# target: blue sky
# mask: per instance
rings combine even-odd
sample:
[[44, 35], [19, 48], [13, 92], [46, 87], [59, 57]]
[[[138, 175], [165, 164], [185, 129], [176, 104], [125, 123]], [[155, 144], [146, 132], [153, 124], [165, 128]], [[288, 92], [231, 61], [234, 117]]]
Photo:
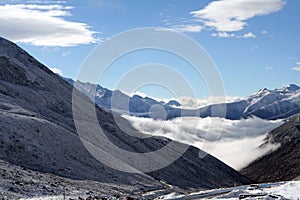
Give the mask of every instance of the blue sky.
[[[58, 68], [65, 77], [75, 78], [81, 65], [92, 50], [100, 43], [116, 34], [130, 29], [146, 27], [161, 27], [177, 31], [187, 35], [203, 46], [215, 63], [221, 75], [227, 95], [232, 96], [247, 96], [261, 88], [279, 88], [291, 83], [300, 84], [300, 49], [299, 26], [300, 16], [299, 11], [300, 1], [294, 0], [221, 0], [217, 1], [199, 0], [180, 1], [172, 0], [123, 0], [90, 0], [82, 1], [74, 0], [60, 1], [48, 0], [44, 1], [34, 0], [25, 1], [21, 0], [0, 0], [0, 36], [7, 38], [17, 43], [40, 61], [50, 68]], [[193, 88], [197, 90], [197, 97], [203, 97], [208, 95], [203, 81], [189, 73], [186, 64], [176, 59], [168, 59], [170, 55], [165, 55], [154, 52], [137, 53], [131, 60], [135, 60], [134, 65], [155, 61], [170, 65], [189, 79]], [[128, 59], [111, 69], [109, 74], [100, 81], [103, 86], [113, 89], [116, 81], [133, 65], [128, 64]], [[161, 88], [145, 87], [140, 91], [156, 97], [171, 97], [169, 93]]]

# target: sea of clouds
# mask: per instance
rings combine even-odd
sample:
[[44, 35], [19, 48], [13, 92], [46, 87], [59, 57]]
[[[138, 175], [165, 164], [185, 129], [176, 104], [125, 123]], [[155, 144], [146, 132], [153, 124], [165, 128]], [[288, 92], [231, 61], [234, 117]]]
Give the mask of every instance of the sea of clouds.
[[188, 117], [178, 118], [166, 121], [162, 120], [155, 120], [147, 118], [142, 118], [131, 116], [123, 115], [123, 117], [130, 121], [134, 128], [145, 134], [158, 136], [162, 136], [197, 147], [216, 157], [217, 158], [235, 169], [239, 170], [246, 166], [259, 157], [270, 151], [274, 150], [280, 146], [280, 144], [268, 144], [261, 146], [265, 142], [265, 138], [268, 132], [283, 124], [283, 120], [266, 120], [255, 117], [246, 119], [234, 120], [230, 120], [222, 118], [213, 118], [209, 117], [205, 118], [193, 117]]

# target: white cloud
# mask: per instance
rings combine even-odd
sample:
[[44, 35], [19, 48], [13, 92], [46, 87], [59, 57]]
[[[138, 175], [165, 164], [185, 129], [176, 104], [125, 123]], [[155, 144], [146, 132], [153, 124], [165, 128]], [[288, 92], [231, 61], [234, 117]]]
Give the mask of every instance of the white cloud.
[[247, 24], [247, 20], [256, 16], [260, 16], [267, 15], [274, 12], [281, 10], [286, 3], [282, 0], [220, 0], [218, 1], [214, 1], [209, 4], [203, 9], [191, 12], [192, 15], [197, 19], [202, 22], [207, 26], [211, 28], [215, 29], [220, 32], [231, 32], [243, 30]]
[[[267, 134], [262, 134], [264, 135], [252, 137], [248, 137], [237, 140], [233, 140], [223, 141], [218, 142], [214, 149], [212, 150], [211, 154], [216, 157], [223, 162], [237, 170], [239, 170], [247, 166], [253, 161], [271, 151], [273, 151], [280, 147], [280, 144], [268, 144], [260, 148], [259, 146], [264, 143], [264, 140]], [[203, 146], [202, 142], [195, 145], [200, 147]]]
[[[66, 1], [56, 0], [27, 0], [26, 3], [29, 4], [62, 4], [66, 3]], [[1, 0], [1, 3], [6, 4], [13, 4], [20, 3], [24, 2], [24, 0]]]
[[255, 38], [256, 36], [251, 32], [249, 32], [245, 34], [239, 37], [243, 38]]
[[62, 76], [62, 71], [60, 69], [56, 68], [49, 68], [51, 71], [61, 76]]
[[296, 62], [296, 66], [292, 68], [292, 70], [299, 71], [300, 71], [300, 62]]
[[91, 31], [89, 26], [84, 23], [68, 21], [62, 17], [71, 15], [70, 11], [73, 7], [54, 4], [50, 5], [30, 4], [17, 4], [13, 5], [8, 4], [0, 6], [0, 35], [15, 42], [20, 42], [38, 46], [74, 46], [82, 44], [87, 44], [97, 42], [95, 36], [95, 32]]
[[293, 67], [292, 69], [296, 71], [300, 71], [300, 67]]
[[172, 28], [176, 30], [176, 31], [183, 32], [202, 32], [200, 31], [204, 28], [202, 26], [198, 25], [181, 25], [177, 26], [171, 27]]
[[136, 129], [146, 134], [166, 137], [178, 141], [195, 146], [218, 158], [219, 159], [237, 170], [247, 166], [252, 161], [270, 151], [278, 147], [278, 145], [267, 145], [262, 148], [258, 148], [264, 141], [265, 137], [268, 132], [281, 125], [284, 121], [280, 120], [270, 121], [257, 118], [253, 118], [237, 120], [231, 120], [220, 118], [209, 118], [186, 117], [165, 121], [149, 119], [150, 118], [141, 118], [123, 115], [123, 117], [129, 120]]
[[60, 49], [60, 47], [49, 47], [45, 46], [40, 49], [44, 52], [48, 52], [50, 53], [53, 52], [61, 50]]
[[287, 58], [290, 60], [297, 60], [293, 57], [291, 56]]
[[267, 70], [272, 70], [273, 68], [274, 67], [270, 67], [268, 66], [264, 68]]
[[66, 3], [66, 1], [62, 1], [48, 0], [28, 0], [27, 3], [40, 4], [61, 4]]
[[210, 35], [214, 37], [225, 38], [255, 38], [256, 36], [251, 32], [249, 32], [243, 35], [237, 35], [233, 33], [223, 32], [216, 32], [218, 33], [213, 33]]
[[260, 33], [263, 34], [268, 34], [268, 31], [264, 30]]
[[252, 50], [250, 51], [254, 51], [258, 49], [259, 47], [260, 46], [256, 45], [250, 49]]
[[226, 103], [233, 102], [240, 99], [240, 97], [234, 97], [228, 96], [224, 97], [218, 96], [209, 96], [211, 97], [201, 98], [203, 99], [198, 99], [190, 97], [180, 97], [177, 99], [176, 100], [182, 105], [179, 107], [183, 108], [188, 109], [194, 109], [203, 107], [209, 105], [220, 103]]
[[[17, 4], [15, 5], [6, 5], [3, 7], [8, 6], [14, 6], [12, 7], [21, 9], [36, 10], [44, 10], [49, 11], [53, 10], [54, 12], [50, 14], [53, 16], [70, 16], [70, 13], [69, 13], [63, 10], [69, 10], [74, 8], [70, 6], [64, 6], [56, 4], [51, 5], [47, 5], [31, 4]], [[58, 15], [56, 13], [57, 11]]]
[[67, 52], [63, 52], [62, 55], [64, 57], [71, 55], [71, 51], [65, 51]]
[[157, 30], [160, 31], [169, 31], [186, 32], [202, 32], [200, 31], [204, 28], [203, 27], [199, 25], [194, 25], [191, 24], [187, 25], [179, 25], [167, 27], [158, 28]]
[[219, 32], [217, 33], [213, 33], [210, 35], [214, 37], [225, 38], [230, 38], [235, 37], [235, 34], [233, 33], [230, 34], [226, 32]]

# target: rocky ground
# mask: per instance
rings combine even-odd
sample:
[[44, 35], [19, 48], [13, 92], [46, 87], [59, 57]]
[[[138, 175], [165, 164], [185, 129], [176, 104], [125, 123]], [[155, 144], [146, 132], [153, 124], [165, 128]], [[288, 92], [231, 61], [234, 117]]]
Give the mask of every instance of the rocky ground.
[[14, 165], [0, 159], [0, 174], [1, 178], [0, 185], [0, 199], [7, 200], [19, 199], [22, 198], [27, 199], [27, 198], [31, 199], [35, 197], [46, 196], [48, 200], [52, 196], [56, 196], [56, 199], [59, 199], [59, 197], [67, 199], [73, 198], [78, 199], [86, 199], [91, 196], [92, 197], [99, 197], [100, 199], [105, 197], [109, 199], [112, 198], [128, 197], [134, 190], [128, 186], [122, 185], [118, 185], [112, 186], [112, 183], [108, 184], [91, 181], [78, 181], [60, 177], [52, 174], [46, 173], [42, 173], [34, 171], [21, 167]]
[[159, 183], [165, 185], [164, 189], [155, 189], [143, 192], [136, 191], [135, 186], [131, 186], [123, 184], [116, 184], [92, 181], [88, 180], [74, 180], [62, 177], [49, 173], [43, 173], [31, 170], [27, 168], [21, 167], [2, 160], [0, 160], [0, 200], [13, 200], [17, 199], [26, 200], [91, 200], [103, 199], [101, 200], [110, 199], [120, 200], [141, 199], [153, 199], [158, 196], [174, 192], [185, 194], [188, 192], [170, 185], [158, 180]]

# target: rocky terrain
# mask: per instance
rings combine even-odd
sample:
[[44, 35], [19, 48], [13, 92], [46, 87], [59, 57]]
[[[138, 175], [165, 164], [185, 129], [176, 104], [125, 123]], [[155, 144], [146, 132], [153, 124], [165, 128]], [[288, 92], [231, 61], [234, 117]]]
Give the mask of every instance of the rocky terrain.
[[[187, 151], [176, 161], [167, 167], [154, 172], [133, 174], [115, 170], [103, 164], [94, 158], [86, 149], [79, 138], [75, 127], [72, 110], [72, 95], [73, 87], [16, 45], [2, 38], [0, 38], [0, 45], [0, 154], [2, 174], [1, 181], [1, 190], [13, 192], [15, 196], [27, 196], [46, 191], [48, 187], [56, 193], [60, 193], [65, 184], [61, 184], [58, 188], [53, 189], [51, 179], [49, 184], [36, 184], [27, 186], [30, 179], [39, 180], [26, 172], [27, 169], [32, 173], [52, 174], [46, 177], [54, 176], [53, 181], [60, 177], [70, 180], [95, 181], [102, 186], [97, 191], [108, 194], [113, 191], [118, 193], [122, 190], [129, 194], [141, 193], [154, 190], [166, 190], [166, 184], [179, 191], [188, 190], [195, 190], [250, 183], [251, 181], [215, 158], [209, 155], [200, 160], [199, 155], [199, 149], [192, 147], [187, 147]], [[95, 105], [84, 95], [74, 90], [84, 105], [92, 105], [96, 110], [98, 121], [109, 139], [124, 150], [138, 153], [149, 152], [159, 149], [171, 141], [160, 137], [145, 138], [135, 137], [126, 134], [118, 127], [111, 113], [105, 111]], [[14, 180], [14, 176], [8, 173], [14, 173], [10, 166], [21, 168], [20, 180]], [[136, 132], [125, 119], [120, 118], [120, 123], [130, 132]], [[120, 164], [125, 164], [134, 168], [137, 161], [132, 162], [121, 157], [119, 157]], [[80, 117], [86, 118], [86, 109], [80, 113]], [[29, 180], [23, 180], [23, 174], [27, 174]], [[105, 146], [99, 145], [98, 149], [106, 150]], [[161, 155], [161, 159], [165, 159], [167, 155]], [[183, 144], [177, 143], [181, 148]], [[78, 185], [77, 181], [74, 185]]]
[[259, 182], [265, 182], [286, 181], [295, 179], [300, 176], [300, 115], [298, 115], [293, 117], [284, 124], [269, 133], [266, 139], [266, 143], [270, 142], [275, 143], [281, 144], [281, 146], [276, 150], [258, 159], [242, 170], [240, 171], [245, 175]]
[[131, 186], [122, 186], [118, 184], [115, 185], [111, 184], [97, 182], [93, 181], [75, 180], [70, 179], [61, 177], [50, 173], [43, 173], [36, 171], [31, 170], [27, 168], [18, 166], [2, 160], [0, 160], [0, 173], [1, 177], [0, 186], [0, 195], [1, 199], [9, 200], [22, 198], [45, 197], [49, 198], [54, 196], [61, 197], [56, 199], [70, 198], [75, 199], [79, 199], [79, 197], [85, 199], [89, 197], [103, 197], [110, 198], [129, 197], [133, 192]]

